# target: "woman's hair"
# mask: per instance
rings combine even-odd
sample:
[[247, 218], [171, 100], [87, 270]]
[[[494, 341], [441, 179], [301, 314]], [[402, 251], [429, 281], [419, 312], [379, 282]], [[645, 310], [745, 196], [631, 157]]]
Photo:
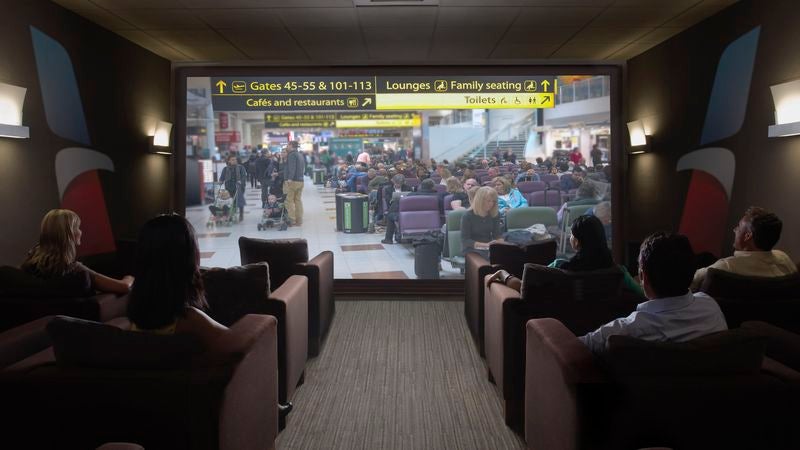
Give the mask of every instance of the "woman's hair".
[[606, 241], [605, 228], [598, 218], [592, 215], [581, 215], [573, 223], [571, 227], [572, 236], [578, 241], [579, 245], [578, 252], [567, 262], [560, 267], [565, 270], [578, 271], [586, 271], [607, 268], [613, 266], [614, 262]]
[[174, 323], [177, 318], [184, 316], [188, 305], [203, 309], [207, 306], [205, 301], [199, 267], [199, 252], [193, 227], [185, 218], [174, 214], [157, 216], [146, 223], [139, 234], [134, 270], [135, 281], [129, 298], [128, 315], [131, 321], [142, 329], [155, 329], [164, 327]]
[[466, 169], [465, 169], [462, 178], [461, 176], [462, 181], [465, 181], [471, 178], [477, 178], [473, 169], [468, 168]]
[[48, 212], [42, 220], [39, 241], [37, 245], [30, 251], [26, 259], [21, 265], [22, 269], [34, 273], [39, 276], [47, 277], [60, 276], [66, 274], [72, 269], [76, 258], [77, 248], [76, 236], [80, 226], [80, 217], [71, 210], [63, 209], [55, 209]]
[[512, 186], [511, 182], [508, 178], [501, 176], [497, 176], [499, 177], [495, 177], [492, 181], [492, 183], [493, 187], [496, 183], [500, 182], [503, 186], [503, 195], [509, 194], [511, 192]]
[[443, 167], [441, 171], [441, 177], [444, 179], [449, 179], [452, 175], [450, 171], [445, 167]]
[[[492, 217], [497, 217], [499, 213], [497, 202], [497, 193], [493, 188], [486, 186], [477, 189], [477, 191], [474, 197], [474, 201], [470, 199], [470, 204], [474, 212], [481, 217], [485, 217], [489, 215]], [[494, 202], [490, 209], [486, 209], [486, 199], [493, 199]]]
[[446, 191], [449, 193], [454, 194], [459, 192], [463, 192], [463, 185], [458, 178], [452, 176], [446, 179]]

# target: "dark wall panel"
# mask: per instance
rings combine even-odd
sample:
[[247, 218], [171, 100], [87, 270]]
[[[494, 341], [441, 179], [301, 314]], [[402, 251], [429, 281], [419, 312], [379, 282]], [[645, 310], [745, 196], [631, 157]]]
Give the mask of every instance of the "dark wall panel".
[[[769, 86], [800, 78], [800, 26], [800, 10], [793, 0], [772, 0], [768, 2], [743, 0], [628, 62], [627, 67], [627, 121], [649, 117], [654, 125], [653, 140], [650, 152], [642, 155], [630, 155], [629, 162], [627, 232], [626, 241], [639, 241], [654, 230], [679, 230], [692, 172], [676, 170], [678, 159], [693, 151], [709, 147], [721, 147], [730, 150], [735, 157], [735, 174], [727, 212], [713, 232], [723, 237], [720, 252], [724, 256], [732, 253], [732, 229], [748, 205], [763, 206], [776, 212], [784, 221], [784, 232], [778, 247], [788, 251], [793, 258], [800, 259], [800, 235], [794, 232], [800, 222], [797, 177], [800, 172], [800, 137], [767, 138], [767, 129], [774, 121], [774, 109]], [[743, 125], [731, 136], [701, 145], [701, 139], [720, 58], [731, 43], [758, 27], [759, 33], [749, 93], [740, 93], [747, 102]], [[732, 108], [738, 97], [730, 94], [725, 100], [728, 107]], [[713, 218], [699, 214], [694, 220], [711, 223]], [[748, 70], [745, 64], [735, 70]]]
[[[5, 0], [5, 14], [0, 15], [0, 82], [28, 88], [24, 106], [23, 124], [30, 127], [31, 138], [26, 140], [0, 138], [0, 191], [5, 199], [3, 219], [0, 223], [0, 264], [18, 264], [37, 239], [39, 223], [44, 213], [62, 205], [56, 180], [55, 156], [64, 148], [81, 147], [96, 151], [111, 158], [115, 170], [98, 172], [114, 240], [134, 238], [141, 224], [155, 214], [170, 209], [170, 157], [149, 153], [146, 134], [149, 122], [155, 119], [171, 121], [171, 63], [47, 0]], [[57, 96], [44, 97], [32, 40], [32, 29], [38, 30], [64, 49], [72, 65], [90, 141], [85, 144], [55, 133], [47, 119], [45, 103], [59, 102]], [[84, 243], [91, 247], [93, 236], [84, 232]], [[97, 210], [97, 204], [80, 204], [86, 210]], [[60, 71], [53, 76], [60, 80], [70, 77]]]

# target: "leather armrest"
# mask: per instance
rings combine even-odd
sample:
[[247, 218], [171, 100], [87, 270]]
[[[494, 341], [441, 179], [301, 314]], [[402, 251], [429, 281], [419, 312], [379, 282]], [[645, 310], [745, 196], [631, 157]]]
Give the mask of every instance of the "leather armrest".
[[221, 364], [240, 360], [252, 347], [256, 341], [258, 339], [271, 328], [277, 328], [277, 320], [274, 316], [255, 314], [248, 314], [243, 317], [232, 326], [227, 332], [222, 334], [209, 350], [207, 355], [203, 361]]
[[6, 367], [28, 357], [45, 349], [51, 345], [50, 337], [46, 330], [46, 324], [55, 316], [46, 316], [0, 333], [0, 368]]
[[286, 280], [279, 288], [270, 294], [269, 303], [280, 305], [281, 313], [278, 317], [278, 345], [279, 369], [282, 373], [279, 391], [281, 402], [289, 400], [305, 368], [305, 363], [308, 353], [308, 281], [305, 276], [293, 275]]
[[562, 369], [567, 382], [572, 384], [606, 382], [607, 378], [603, 371], [597, 366], [595, 358], [587, 346], [582, 343], [564, 324], [554, 318], [545, 318], [543, 319], [533, 319], [527, 322], [528, 346], [535, 345], [544, 345], [548, 351], [553, 354], [558, 364]]
[[519, 292], [500, 283], [493, 283], [487, 288], [485, 284], [488, 275], [482, 278], [484, 292], [484, 346], [487, 365], [500, 391], [505, 393], [504, 340], [504, 328], [503, 305], [507, 300], [520, 298]]
[[111, 293], [101, 293], [90, 298], [99, 305], [99, 321], [106, 322], [112, 319], [125, 316], [127, 315], [128, 295], [130, 294], [119, 295]]
[[750, 321], [742, 323], [742, 328], [746, 328], [755, 330], [757, 334], [766, 338], [766, 348], [765, 355], [795, 370], [800, 370], [800, 335], [785, 330], [765, 322], [757, 321]]

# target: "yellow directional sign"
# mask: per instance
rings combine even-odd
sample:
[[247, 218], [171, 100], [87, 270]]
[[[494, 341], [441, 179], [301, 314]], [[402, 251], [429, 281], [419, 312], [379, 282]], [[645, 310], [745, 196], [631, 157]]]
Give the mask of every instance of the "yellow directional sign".
[[228, 86], [227, 85], [227, 83], [225, 81], [221, 80], [217, 82], [216, 85], [219, 90], [220, 95], [221, 94], [224, 93], [224, 87]]
[[375, 94], [376, 102], [376, 110], [414, 110], [437, 109], [521, 109], [554, 108], [554, 95], [550, 93], [484, 93], [478, 94], [458, 93], [388, 94]]

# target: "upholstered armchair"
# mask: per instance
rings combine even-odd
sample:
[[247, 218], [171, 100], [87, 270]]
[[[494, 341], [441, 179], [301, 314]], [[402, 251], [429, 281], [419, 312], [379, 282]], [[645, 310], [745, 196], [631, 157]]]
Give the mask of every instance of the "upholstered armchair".
[[498, 243], [490, 246], [490, 261], [475, 253], [465, 253], [465, 315], [469, 329], [481, 356], [485, 356], [484, 345], [484, 277], [502, 268], [518, 278], [522, 277], [523, 268], [526, 263], [532, 263], [546, 265], [555, 260], [557, 243], [553, 240], [534, 242], [522, 247], [511, 244]]
[[277, 320], [278, 368], [278, 395], [280, 403], [284, 404], [290, 401], [295, 390], [304, 380], [305, 364], [308, 352], [307, 309], [307, 281], [305, 277], [297, 275], [290, 276], [277, 289], [271, 290], [269, 273], [267, 264], [262, 262], [239, 267], [202, 269], [202, 275], [210, 316], [223, 325], [230, 326], [236, 323], [247, 314], [258, 314], [274, 316]]
[[318, 355], [331, 325], [335, 311], [335, 306], [333, 293], [334, 267], [333, 252], [324, 250], [309, 261], [307, 240], [303, 239], [269, 240], [239, 237], [240, 256], [242, 265], [260, 262], [267, 262], [269, 266], [270, 283], [273, 289], [278, 289], [291, 275], [302, 275], [308, 279], [308, 343], [309, 357]]
[[582, 335], [614, 319], [628, 316], [643, 299], [622, 289], [623, 274], [617, 267], [587, 272], [571, 272], [533, 264], [524, 264], [521, 293], [500, 283], [493, 283], [485, 289], [485, 354], [489, 379], [495, 383], [504, 400], [506, 424], [516, 431], [522, 432], [524, 413], [523, 403], [525, 384], [525, 324], [529, 319], [551, 317], [560, 320], [576, 335]]
[[56, 279], [40, 279], [15, 267], [4, 266], [0, 268], [0, 332], [48, 315], [64, 315], [98, 321], [106, 321], [125, 315], [127, 310], [127, 295], [119, 296], [115, 294], [104, 293], [98, 294], [91, 287], [91, 281], [88, 273], [84, 272]]
[[600, 450], [664, 447], [678, 449], [749, 449], [753, 448], [796, 449], [799, 444], [796, 422], [796, 405], [799, 397], [798, 382], [790, 379], [800, 374], [786, 367], [785, 372], [794, 374], [784, 378], [772, 375], [768, 370], [768, 358], [764, 358], [764, 344], [762, 331], [738, 329], [717, 333], [681, 343], [648, 342], [625, 336], [610, 336], [606, 353], [600, 358], [592, 354], [569, 328], [555, 318], [529, 320], [526, 325], [525, 414], [525, 438], [529, 449]]
[[3, 444], [5, 448], [41, 448], [92, 449], [108, 442], [135, 442], [148, 449], [273, 449], [278, 430], [277, 365], [277, 323], [274, 317], [248, 314], [232, 326], [230, 332], [216, 344], [213, 352], [205, 350], [189, 335], [162, 335], [129, 331], [129, 321], [119, 318], [107, 324], [63, 317], [52, 320], [47, 327], [53, 346], [0, 371], [0, 394], [8, 411], [3, 420]]

